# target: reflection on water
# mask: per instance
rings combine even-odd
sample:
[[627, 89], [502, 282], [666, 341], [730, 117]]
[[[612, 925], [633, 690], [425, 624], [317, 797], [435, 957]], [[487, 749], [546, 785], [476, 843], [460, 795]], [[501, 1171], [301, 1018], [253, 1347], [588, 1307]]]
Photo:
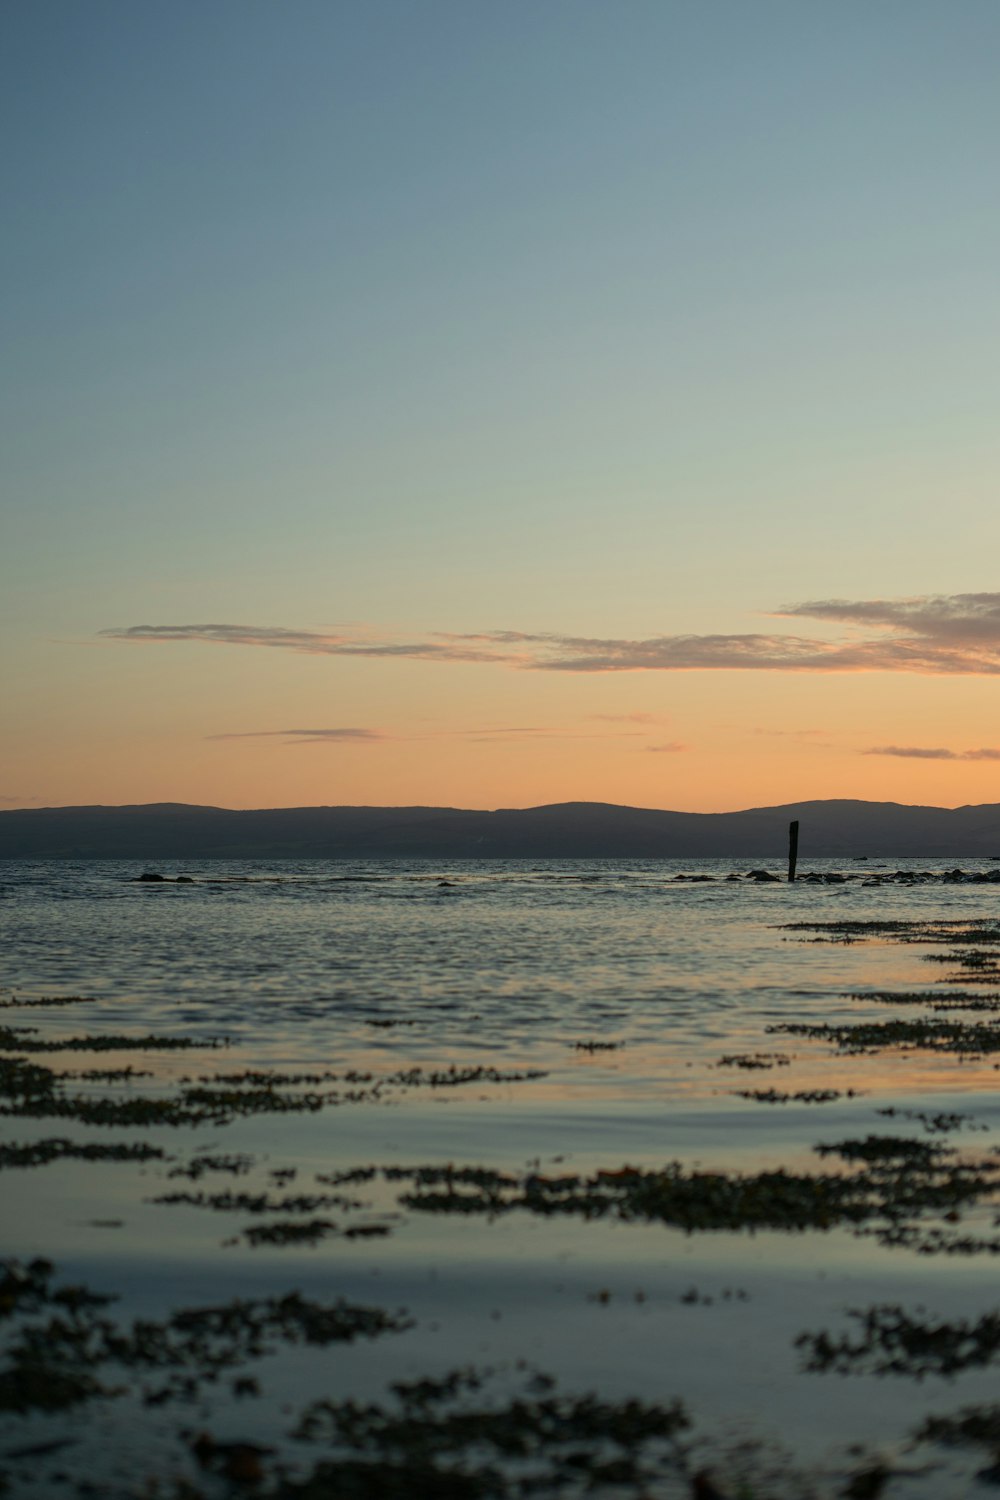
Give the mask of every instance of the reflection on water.
[[[157, 866], [166, 881], [136, 881], [142, 867], [108, 861], [0, 865], [2, 1026], [28, 1029], [6, 1037], [2, 1055], [77, 1073], [59, 1087], [81, 1100], [151, 1101], [176, 1111], [139, 1128], [55, 1112], [51, 1101], [0, 1119], [0, 1143], [150, 1141], [164, 1156], [144, 1161], [64, 1159], [34, 1170], [3, 1168], [5, 1255], [46, 1255], [137, 1309], [164, 1314], [195, 1287], [201, 1300], [298, 1287], [409, 1308], [416, 1326], [348, 1354], [277, 1357], [250, 1426], [280, 1439], [282, 1402], [323, 1391], [376, 1393], [390, 1380], [475, 1361], [533, 1360], [557, 1375], [616, 1393], [689, 1400], [706, 1422], [744, 1421], [820, 1456], [831, 1440], [879, 1440], [913, 1417], [913, 1388], [891, 1391], [862, 1372], [837, 1386], [800, 1372], [794, 1341], [804, 1327], [833, 1326], [846, 1305], [905, 1293], [979, 1315], [985, 1270], [975, 1258], [927, 1258], [844, 1230], [688, 1233], [674, 1224], [511, 1212], [501, 1217], [421, 1213], [406, 1203], [406, 1171], [452, 1163], [531, 1180], [684, 1164], [684, 1170], [822, 1172], [815, 1145], [887, 1133], [926, 1135], [947, 1114], [949, 1151], [991, 1151], [996, 1120], [994, 1056], [888, 1048], [850, 1055], [785, 1026], [884, 1020], [895, 1011], [865, 993], [933, 990], [948, 969], [886, 935], [856, 943], [816, 941], [794, 921], [992, 920], [997, 897], [992, 885], [732, 882], [732, 862], [200, 862]], [[151, 1034], [226, 1045], [173, 1051], [96, 1051], [96, 1039]], [[311, 1239], [268, 1240], [247, 1231], [274, 1218], [322, 1224]], [[87, 1440], [129, 1450], [121, 1417], [106, 1411]], [[172, 1440], [177, 1423], [144, 1414], [141, 1442]], [[960, 1212], [964, 1228], [989, 1229], [992, 1209], [974, 1204]], [[988, 1375], [962, 1375], [962, 1395], [978, 1399]], [[75, 1005], [8, 1003], [72, 995], [94, 997]], [[92, 1050], [30, 1050], [76, 1036]], [[99, 1070], [130, 1066], [146, 1074], [112, 1082]], [[85, 1452], [85, 1418], [62, 1419]], [[220, 1422], [248, 1425], [219, 1395]], [[191, 1100], [217, 1101], [195, 1119]], [[240, 1092], [227, 1115], [217, 1100]]]

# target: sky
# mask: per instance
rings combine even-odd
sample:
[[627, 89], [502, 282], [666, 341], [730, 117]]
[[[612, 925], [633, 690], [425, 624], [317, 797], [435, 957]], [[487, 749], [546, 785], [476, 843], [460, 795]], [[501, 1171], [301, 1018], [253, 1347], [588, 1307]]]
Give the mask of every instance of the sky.
[[0, 403], [0, 808], [176, 801], [237, 807], [336, 804], [510, 807], [579, 799], [706, 812], [835, 796], [942, 805], [1000, 801], [1000, 77], [1000, 7], [992, 0], [503, 0], [86, 0], [11, 0], [0, 12], [2, 399]]

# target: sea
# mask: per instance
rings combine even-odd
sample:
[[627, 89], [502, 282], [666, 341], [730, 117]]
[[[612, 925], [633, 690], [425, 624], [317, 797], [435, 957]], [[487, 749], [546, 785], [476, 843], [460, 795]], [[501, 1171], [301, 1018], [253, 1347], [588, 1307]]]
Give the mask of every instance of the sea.
[[[0, 1234], [0, 1359], [0, 1472], [10, 1495], [395, 1494], [374, 1467], [358, 1488], [297, 1489], [321, 1455], [302, 1413], [320, 1400], [387, 1412], [423, 1381], [427, 1432], [439, 1399], [496, 1411], [530, 1390], [684, 1410], [687, 1426], [651, 1478], [563, 1465], [548, 1492], [688, 1498], [703, 1468], [726, 1500], [835, 1494], [881, 1463], [883, 1500], [979, 1494], [988, 1453], [919, 1439], [921, 1422], [996, 1398], [992, 1346], [980, 1337], [996, 1307], [992, 1197], [971, 1200], [928, 1236], [873, 1234], [870, 1223], [680, 1220], [606, 1194], [667, 1175], [720, 1194], [733, 1182], [851, 1170], [857, 1161], [834, 1147], [896, 1135], [945, 1161], [983, 1163], [1000, 1149], [997, 1073], [990, 1046], [884, 1032], [885, 1023], [943, 1014], [988, 1027], [997, 982], [987, 942], [1000, 907], [994, 863], [877, 860], [804, 862], [794, 885], [765, 860], [203, 861], [7, 861], [0, 864], [0, 1066]], [[385, 1312], [393, 1326], [324, 1344], [273, 1330], [204, 1376], [205, 1352], [181, 1347], [185, 1309], [268, 1308], [285, 1296]], [[57, 1349], [50, 1318], [71, 1316], [52, 1290], [69, 1285], [106, 1297], [118, 1329], [161, 1329], [161, 1356], [116, 1363], [91, 1330], [86, 1380], [77, 1347], [65, 1402], [23, 1399], [31, 1348]], [[978, 1358], [913, 1366], [849, 1347], [875, 1309], [978, 1336]], [[499, 1493], [531, 1479], [506, 1453], [492, 1463]], [[848, 1349], [837, 1369], [811, 1360], [823, 1337]], [[476, 1455], [447, 1452], [442, 1473], [474, 1475]], [[9, 1293], [42, 1261], [48, 1292]], [[884, 1028], [864, 1047], [836, 1030], [862, 1024]], [[26, 1086], [23, 1065], [56, 1070], [50, 1082]], [[328, 1462], [352, 1449], [341, 1420]]]

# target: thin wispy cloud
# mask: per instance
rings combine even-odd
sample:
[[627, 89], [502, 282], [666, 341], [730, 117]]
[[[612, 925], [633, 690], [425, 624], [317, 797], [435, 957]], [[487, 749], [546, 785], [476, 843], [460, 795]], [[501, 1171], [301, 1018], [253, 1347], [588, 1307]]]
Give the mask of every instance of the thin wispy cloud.
[[596, 740], [639, 737], [641, 730], [595, 731], [557, 725], [511, 726], [497, 725], [438, 730], [415, 734], [360, 727], [299, 728], [221, 732], [205, 736], [210, 741], [228, 741], [262, 739], [281, 739], [284, 744], [355, 744], [448, 739], [467, 739], [477, 742], [505, 740], [572, 739]]
[[649, 752], [654, 753], [680, 753], [686, 751], [690, 748], [686, 743], [680, 742], [668, 742], [666, 743], [650, 745], [644, 748]]
[[342, 743], [375, 742], [383, 740], [388, 737], [379, 730], [351, 727], [336, 727], [332, 728], [295, 728], [272, 730], [219, 733], [206, 736], [209, 740], [217, 741], [270, 738], [281, 738], [287, 743]]
[[502, 630], [476, 633], [433, 632], [428, 639], [413, 641], [381, 639], [373, 634], [309, 631], [285, 627], [224, 624], [180, 625], [139, 625], [102, 631], [103, 638], [136, 644], [200, 643], [287, 650], [306, 654], [494, 664], [522, 670], [585, 673], [636, 671], [691, 671], [898, 672], [944, 675], [1000, 675], [1000, 592], [867, 601], [823, 600], [789, 605], [772, 612], [776, 618], [811, 620], [846, 627], [834, 640], [777, 632], [665, 635], [638, 640]]
[[138, 625], [101, 631], [100, 637], [135, 643], [170, 644], [187, 642], [278, 649], [307, 654], [461, 661], [474, 662], [504, 660], [496, 652], [462, 646], [450, 638], [417, 642], [404, 642], [380, 640], [358, 633], [308, 631], [278, 626], [258, 626], [218, 623], [187, 625]]
[[976, 749], [960, 750], [938, 747], [891, 746], [865, 748], [861, 753], [870, 756], [884, 756], [923, 760], [946, 761], [1000, 761], [1000, 748], [986, 747]]
[[1000, 593], [970, 593], [955, 595], [920, 596], [898, 600], [876, 600], [862, 601], [828, 600], [790, 606], [775, 612], [782, 617], [808, 617], [864, 626], [879, 626], [902, 631], [927, 639], [952, 639], [965, 643], [978, 639], [995, 645], [1000, 639]]

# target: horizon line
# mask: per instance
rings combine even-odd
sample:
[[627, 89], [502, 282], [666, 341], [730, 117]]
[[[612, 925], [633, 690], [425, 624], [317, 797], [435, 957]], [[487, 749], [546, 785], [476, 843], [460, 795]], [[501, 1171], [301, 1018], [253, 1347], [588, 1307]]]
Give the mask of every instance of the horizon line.
[[120, 804], [102, 803], [42, 804], [0, 808], [0, 815], [26, 813], [118, 812], [162, 810], [176, 810], [207, 813], [272, 813], [346, 811], [409, 812], [438, 812], [492, 815], [507, 813], [527, 813], [563, 808], [604, 808], [633, 812], [695, 817], [718, 817], [812, 806], [828, 806], [834, 803], [859, 807], [891, 807], [914, 811], [953, 812], [1000, 806], [1000, 802], [962, 803], [955, 805], [901, 802], [889, 799], [871, 799], [852, 797], [806, 797], [780, 803], [769, 803], [710, 811], [667, 807], [654, 807], [596, 799], [576, 799], [519, 806], [473, 807], [433, 803], [401, 803], [395, 804], [361, 803], [276, 804], [265, 806], [229, 807], [218, 804], [191, 803], [165, 800]]

